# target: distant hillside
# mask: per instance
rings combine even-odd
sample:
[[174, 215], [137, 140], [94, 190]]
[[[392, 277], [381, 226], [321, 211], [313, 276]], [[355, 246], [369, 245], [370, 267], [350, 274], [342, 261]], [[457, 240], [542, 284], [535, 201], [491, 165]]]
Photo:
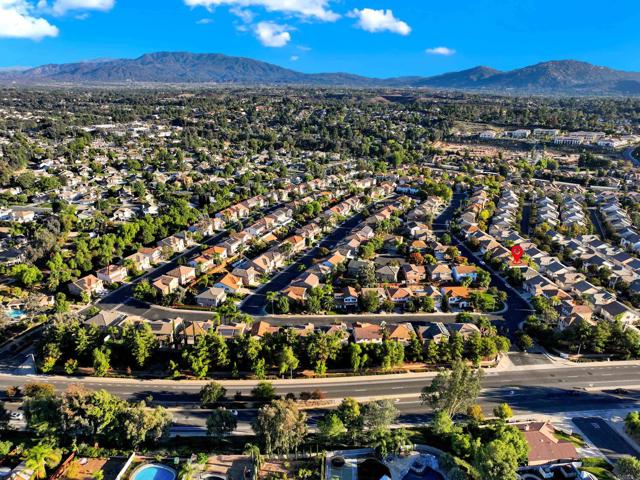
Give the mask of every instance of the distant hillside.
[[147, 54], [135, 59], [105, 59], [66, 64], [51, 64], [28, 69], [0, 71], [0, 81], [22, 83], [206, 83], [249, 85], [308, 85], [319, 86], [428, 88], [522, 94], [535, 93], [558, 94], [587, 94], [592, 95], [607, 94], [640, 95], [640, 73], [619, 71], [572, 60], [552, 61], [505, 72], [482, 66], [462, 71], [430, 77], [403, 77], [383, 79], [369, 78], [347, 73], [329, 73], [307, 74], [268, 63], [247, 58], [226, 56], [222, 54], [197, 54], [185, 52], [160, 52]]

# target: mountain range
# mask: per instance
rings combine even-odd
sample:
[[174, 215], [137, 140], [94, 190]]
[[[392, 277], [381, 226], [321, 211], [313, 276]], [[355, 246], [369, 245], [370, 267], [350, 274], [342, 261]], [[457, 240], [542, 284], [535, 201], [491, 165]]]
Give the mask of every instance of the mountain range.
[[186, 52], [157, 52], [143, 55], [134, 59], [102, 59], [75, 63], [42, 65], [38, 67], [0, 70], [0, 82], [18, 84], [147, 84], [151, 83], [186, 84], [279, 85], [335, 86], [369, 88], [415, 88], [448, 89], [519, 94], [617, 95], [640, 95], [640, 72], [626, 72], [572, 60], [551, 61], [509, 71], [502, 71], [482, 66], [462, 71], [427, 77], [418, 76], [387, 78], [372, 78], [346, 73], [326, 73], [308, 74], [253, 59], [219, 54], [198, 54]]

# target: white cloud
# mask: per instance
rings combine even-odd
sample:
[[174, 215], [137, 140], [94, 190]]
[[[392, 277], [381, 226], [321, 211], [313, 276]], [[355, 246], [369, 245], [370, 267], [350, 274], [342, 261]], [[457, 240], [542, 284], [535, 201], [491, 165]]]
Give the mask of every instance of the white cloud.
[[373, 33], [387, 31], [407, 36], [411, 31], [410, 25], [396, 18], [390, 9], [385, 10], [383, 9], [377, 10], [369, 8], [365, 8], [360, 10], [355, 9], [350, 12], [350, 16], [354, 17], [358, 19], [356, 26], [366, 31]]
[[54, 37], [58, 35], [59, 31], [57, 27], [49, 23], [46, 19], [35, 17], [32, 12], [34, 7], [25, 0], [0, 0], [0, 37], [9, 38], [17, 38], [39, 40], [45, 37]]
[[286, 26], [266, 21], [264, 22], [259, 22], [255, 27], [255, 33], [259, 40], [264, 46], [271, 47], [283, 47], [291, 40], [291, 36]]
[[209, 18], [203, 18], [197, 21], [196, 20], [196, 24], [201, 25], [205, 25], [209, 24], [213, 22], [213, 20]]
[[250, 7], [261, 7], [270, 12], [277, 12], [302, 16], [324, 21], [335, 21], [341, 16], [330, 10], [328, 6], [330, 0], [184, 0], [185, 4], [191, 7], [195, 7], [199, 6], [208, 8], [212, 8], [218, 6], [226, 6], [239, 8]]
[[115, 0], [55, 0], [51, 9], [54, 14], [58, 15], [62, 15], [69, 11], [76, 10], [88, 10], [107, 11], [112, 9], [115, 3]]
[[253, 22], [254, 17], [254, 13], [249, 10], [235, 7], [230, 9], [230, 12], [239, 18], [245, 23], [249, 24], [249, 23]]
[[296, 61], [300, 60], [299, 59], [299, 56], [294, 55], [290, 57], [290, 60], [295, 62]]
[[427, 49], [426, 53], [431, 55], [450, 56], [454, 55], [456, 52], [456, 50], [447, 47], [441, 46], [440, 47], [436, 47]]

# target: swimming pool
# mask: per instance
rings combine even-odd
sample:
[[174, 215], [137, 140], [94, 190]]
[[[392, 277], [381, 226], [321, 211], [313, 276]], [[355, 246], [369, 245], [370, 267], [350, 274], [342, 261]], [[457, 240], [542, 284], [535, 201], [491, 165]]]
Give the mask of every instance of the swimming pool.
[[5, 311], [6, 315], [13, 319], [18, 319], [24, 316], [25, 314], [26, 313], [22, 310], [14, 309], [9, 309]]
[[149, 464], [141, 466], [131, 474], [131, 480], [175, 480], [176, 476], [176, 471], [173, 469], [164, 465], [158, 464]]

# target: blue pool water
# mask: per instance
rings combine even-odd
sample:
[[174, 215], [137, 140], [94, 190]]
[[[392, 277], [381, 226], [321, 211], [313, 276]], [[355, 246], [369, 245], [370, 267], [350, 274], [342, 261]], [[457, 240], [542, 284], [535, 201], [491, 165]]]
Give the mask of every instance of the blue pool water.
[[15, 309], [9, 309], [4, 312], [11, 318], [14, 319], [16, 319], [21, 317], [26, 314], [25, 313], [24, 311]]
[[150, 464], [141, 467], [133, 473], [131, 480], [175, 480], [176, 476], [176, 471], [166, 466], [155, 464]]

